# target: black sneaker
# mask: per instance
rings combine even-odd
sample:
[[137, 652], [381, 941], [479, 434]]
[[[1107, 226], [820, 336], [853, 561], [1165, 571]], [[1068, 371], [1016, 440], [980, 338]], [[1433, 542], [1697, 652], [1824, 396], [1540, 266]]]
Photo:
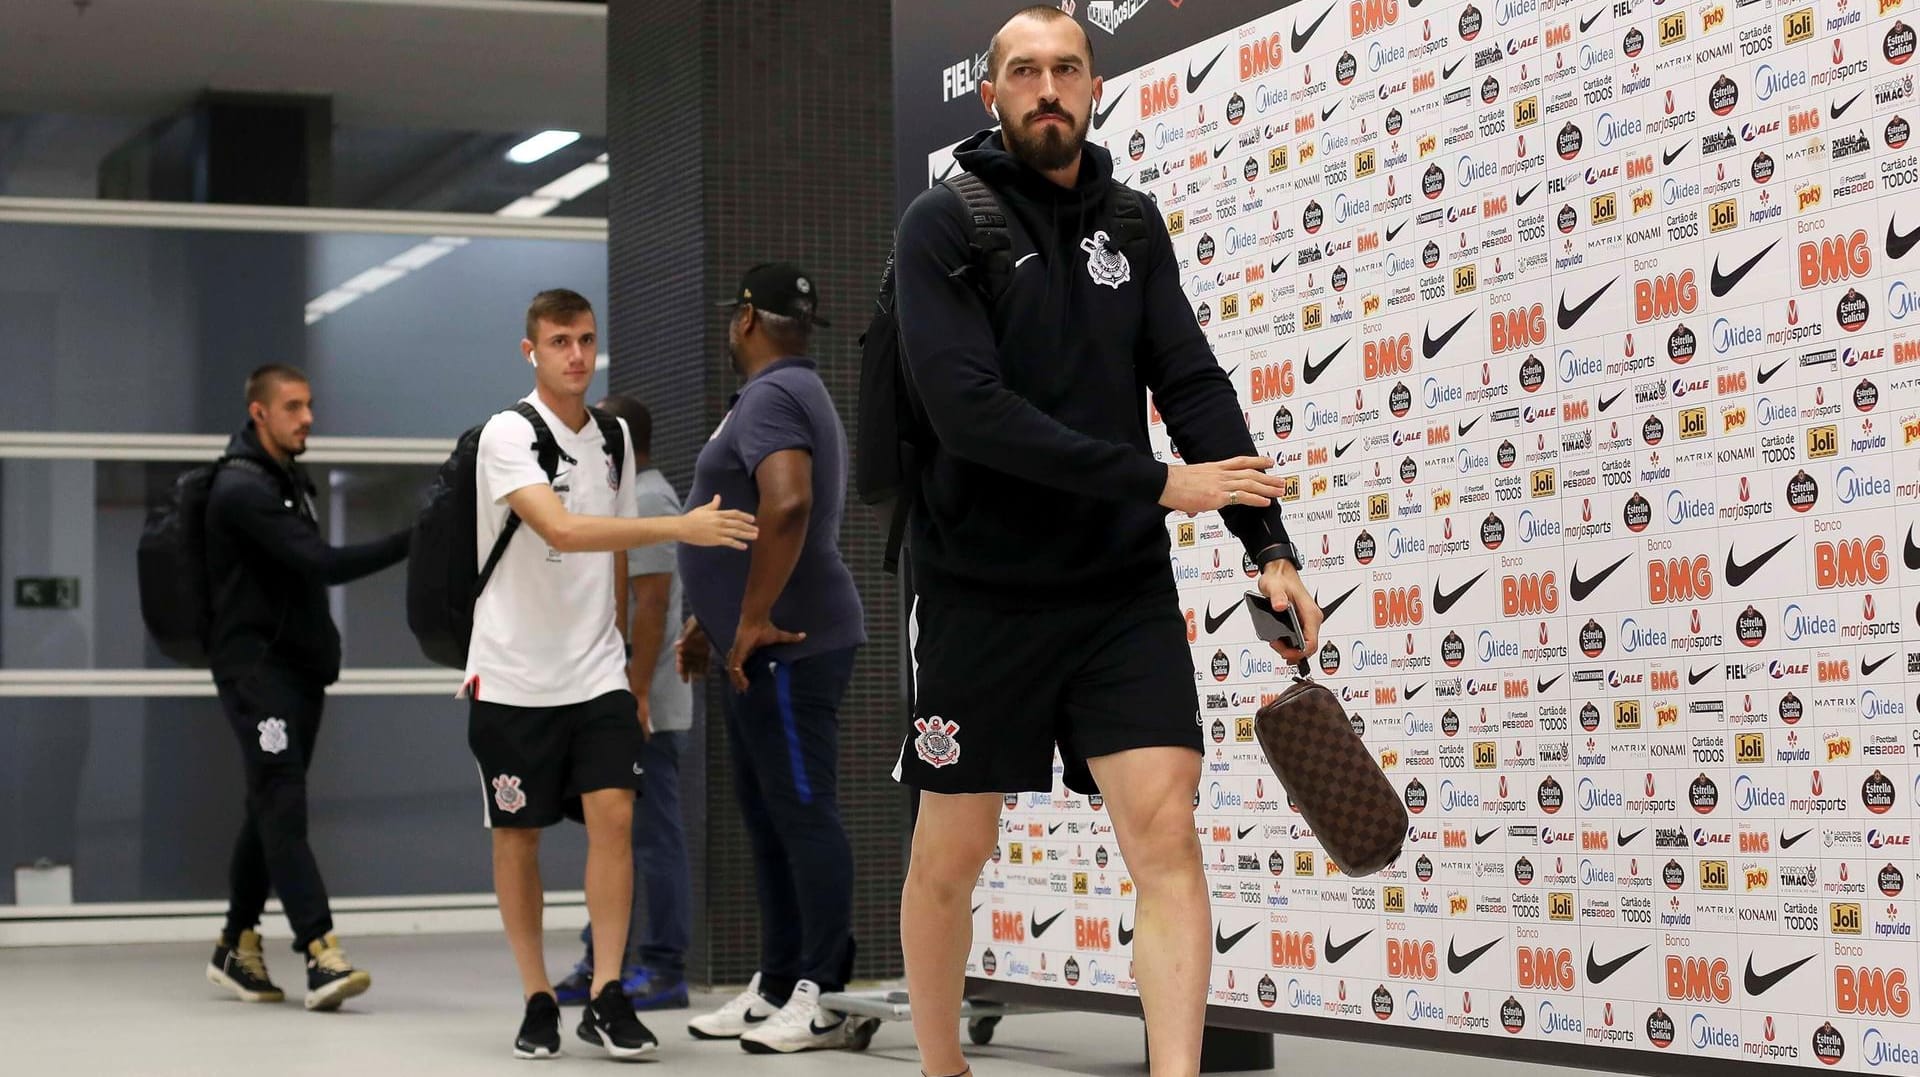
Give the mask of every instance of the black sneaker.
[[278, 1003], [284, 1001], [284, 992], [270, 981], [264, 961], [261, 937], [256, 931], [249, 930], [242, 932], [238, 943], [230, 943], [223, 935], [217, 944], [206, 971], [207, 978], [211, 983], [234, 992], [241, 1001]]
[[531, 1060], [556, 1058], [561, 1054], [560, 1008], [554, 995], [542, 992], [527, 999], [525, 1015], [514, 1048], [515, 1058]]
[[329, 934], [308, 944], [308, 989], [304, 1006], [310, 1011], [336, 1011], [346, 1000], [365, 992], [370, 986], [370, 973], [355, 969], [347, 959], [336, 937]]
[[626, 996], [619, 981], [609, 982], [584, 1009], [577, 1033], [582, 1040], [597, 1047], [602, 1047], [616, 1060], [634, 1060], [657, 1049], [658, 1040], [636, 1016], [632, 1003]]

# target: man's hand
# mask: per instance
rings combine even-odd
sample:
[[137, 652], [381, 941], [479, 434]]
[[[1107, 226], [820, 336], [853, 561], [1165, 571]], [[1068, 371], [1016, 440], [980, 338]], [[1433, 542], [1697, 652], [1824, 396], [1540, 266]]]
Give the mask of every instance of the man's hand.
[[736, 690], [743, 694], [748, 691], [749, 683], [744, 664], [757, 652], [769, 646], [798, 643], [806, 640], [806, 634], [789, 632], [774, 626], [769, 620], [749, 621], [743, 620], [739, 626], [732, 649], [727, 657], [727, 672]]
[[1323, 614], [1290, 561], [1271, 561], [1264, 567], [1258, 581], [1259, 590], [1266, 596], [1276, 612], [1287, 606], [1293, 607], [1305, 636], [1306, 646], [1305, 651], [1296, 651], [1277, 642], [1271, 644], [1274, 650], [1290, 663], [1298, 664], [1318, 649], [1319, 631], [1323, 621]]
[[635, 692], [637, 704], [637, 717], [644, 738], [650, 741], [652, 732], [651, 723], [649, 694]]
[[735, 510], [720, 509], [721, 499], [717, 494], [708, 504], [689, 511], [681, 519], [681, 531], [679, 541], [698, 546], [723, 546], [737, 550], [746, 550], [748, 543], [758, 538], [758, 529], [751, 514]]
[[1264, 473], [1273, 466], [1272, 460], [1264, 457], [1242, 457], [1218, 462], [1189, 465], [1168, 465], [1167, 482], [1158, 503], [1164, 507], [1192, 515], [1229, 506], [1267, 507], [1284, 492], [1284, 486], [1279, 478]]
[[706, 676], [710, 668], [712, 644], [697, 618], [689, 617], [674, 644], [676, 660], [676, 670], [683, 681], [690, 683], [693, 679]]

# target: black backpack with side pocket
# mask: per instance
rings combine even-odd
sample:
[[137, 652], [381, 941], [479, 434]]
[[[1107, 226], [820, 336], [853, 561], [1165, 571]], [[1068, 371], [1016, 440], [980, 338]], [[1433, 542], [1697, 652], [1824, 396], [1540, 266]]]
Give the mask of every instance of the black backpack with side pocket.
[[[907, 369], [896, 304], [895, 252], [890, 252], [875, 302], [875, 311], [860, 342], [862, 348], [855, 470], [856, 493], [862, 503], [873, 507], [888, 525], [883, 567], [895, 574], [922, 468], [937, 442]], [[984, 181], [967, 171], [940, 181], [963, 201], [970, 260], [953, 274], [971, 283], [991, 313], [1010, 287], [1015, 267], [1011, 220], [998, 194]], [[1116, 182], [1110, 185], [1104, 210], [1119, 235], [1116, 245], [1137, 260], [1144, 258], [1149, 234], [1145, 220], [1147, 197]]]
[[[426, 657], [438, 665], [464, 670], [467, 664], [475, 604], [522, 522], [511, 510], [483, 566], [476, 565], [477, 521], [477, 457], [484, 424], [466, 430], [426, 491], [413, 532], [407, 568], [407, 623]], [[530, 448], [550, 482], [557, 475], [560, 463], [578, 464], [560, 448], [547, 423], [530, 403], [522, 400], [512, 409], [531, 424], [536, 438]], [[613, 467], [616, 487], [624, 471], [626, 442], [618, 418], [591, 407], [588, 412], [600, 430]]]
[[221, 467], [235, 467], [256, 471], [285, 485], [285, 476], [273, 476], [264, 467], [245, 457], [226, 456], [180, 473], [168, 491], [166, 499], [150, 508], [137, 544], [136, 563], [141, 616], [159, 653], [187, 668], [210, 668], [209, 639], [212, 621], [212, 582], [206, 559], [206, 518], [212, 487]]

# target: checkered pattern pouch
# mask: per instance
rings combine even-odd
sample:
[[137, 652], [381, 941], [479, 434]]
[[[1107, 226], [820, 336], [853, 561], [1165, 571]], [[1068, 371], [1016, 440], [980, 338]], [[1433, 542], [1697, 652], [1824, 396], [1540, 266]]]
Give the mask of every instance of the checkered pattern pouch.
[[1394, 788], [1355, 731], [1339, 699], [1330, 690], [1304, 677], [1298, 677], [1277, 699], [1258, 710], [1254, 733], [1268, 761], [1298, 810], [1341, 873], [1351, 877], [1365, 877], [1392, 863], [1401, 851], [1409, 825], [1409, 815]]

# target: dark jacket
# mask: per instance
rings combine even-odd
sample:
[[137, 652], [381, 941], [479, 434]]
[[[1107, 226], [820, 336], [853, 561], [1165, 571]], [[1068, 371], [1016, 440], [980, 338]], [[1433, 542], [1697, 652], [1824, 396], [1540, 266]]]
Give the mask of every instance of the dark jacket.
[[212, 598], [212, 620], [209, 651], [215, 679], [240, 678], [263, 662], [314, 685], [326, 686], [338, 679], [341, 658], [340, 639], [329, 609], [325, 588], [357, 579], [399, 562], [408, 552], [410, 532], [404, 531], [375, 542], [336, 548], [323, 541], [314, 513], [315, 486], [296, 462], [281, 467], [262, 447], [251, 424], [231, 439], [226, 453], [242, 462], [222, 465], [212, 485], [207, 508], [206, 549]]
[[[997, 133], [983, 132], [960, 145], [957, 163], [992, 186], [1012, 214], [1012, 284], [991, 313], [972, 285], [954, 274], [969, 261], [962, 201], [943, 185], [918, 197], [900, 222], [896, 263], [899, 317], [909, 368], [939, 445], [925, 471], [909, 534], [917, 589], [929, 595], [1007, 603], [1093, 601], [1174, 587], [1162, 496], [1168, 472], [1150, 452], [1146, 398], [1149, 389], [1185, 462], [1199, 463], [1256, 454], [1240, 404], [1182, 292], [1173, 244], [1158, 213], [1147, 207], [1148, 249], [1127, 254], [1103, 247], [1099, 232], [1118, 246], [1120, 235], [1108, 213], [1112, 158], [1098, 146], [1086, 146], [1076, 188], [1063, 189], [1006, 151]], [[1226, 509], [1221, 516], [1251, 555], [1286, 537], [1279, 507]]]

